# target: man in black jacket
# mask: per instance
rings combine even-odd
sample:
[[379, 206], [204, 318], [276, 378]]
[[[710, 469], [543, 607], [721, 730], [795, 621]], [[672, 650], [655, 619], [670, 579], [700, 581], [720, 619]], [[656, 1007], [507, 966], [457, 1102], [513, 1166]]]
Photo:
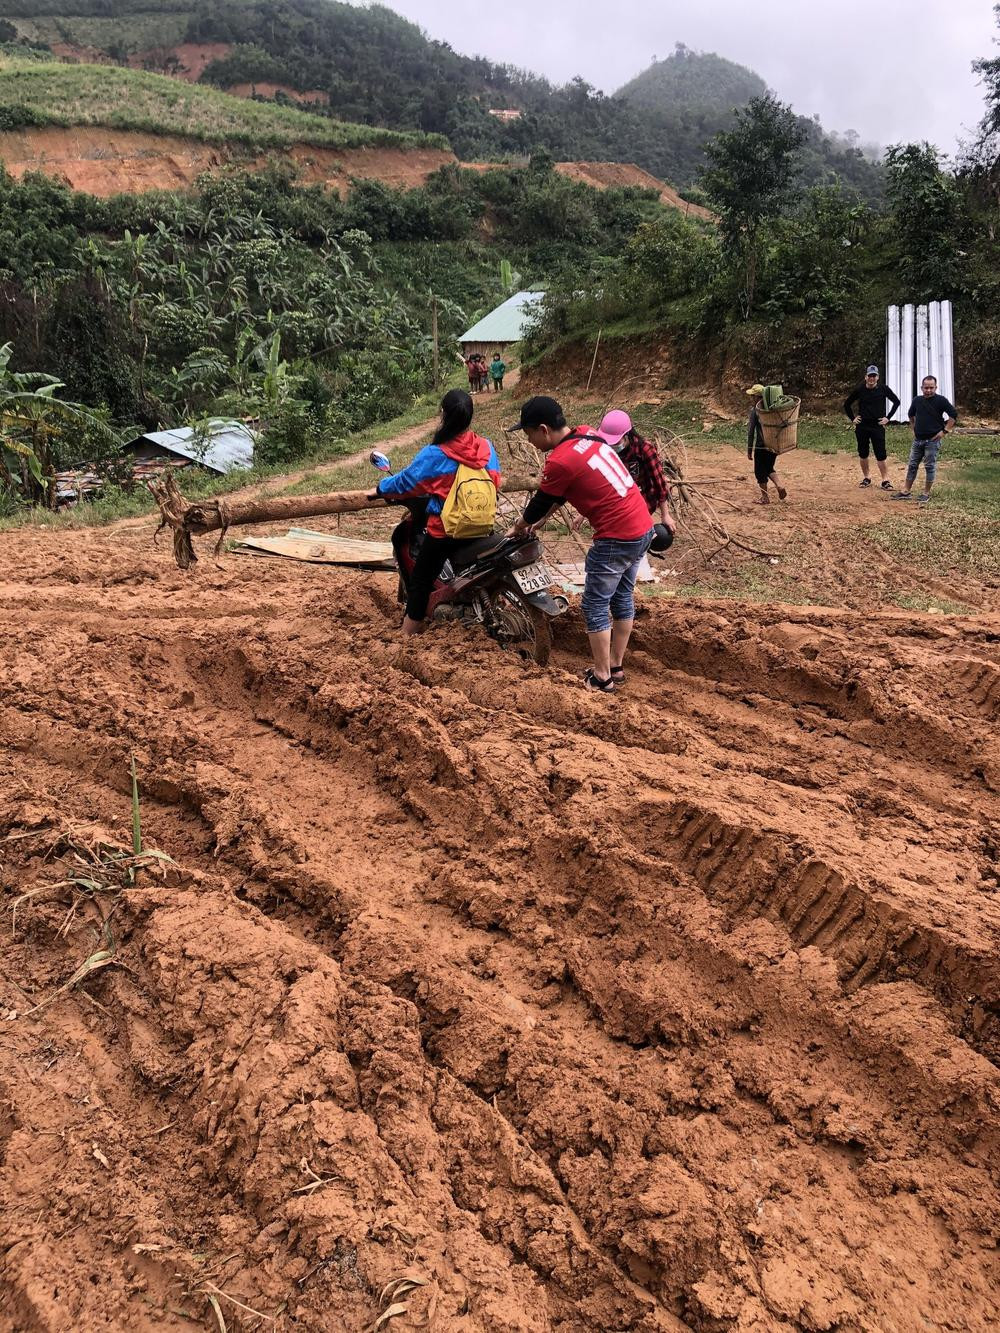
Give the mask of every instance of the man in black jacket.
[[[865, 489], [871, 486], [869, 455], [873, 446], [883, 491], [893, 489], [888, 475], [885, 427], [900, 405], [900, 398], [887, 386], [880, 386], [878, 366], [868, 365], [864, 382], [856, 387], [845, 401], [844, 411], [854, 424], [860, 463], [863, 476], [860, 486]], [[887, 411], [887, 402], [891, 404]]]
[[937, 461], [942, 439], [957, 423], [957, 411], [950, 401], [937, 392], [937, 379], [929, 374], [921, 382], [921, 394], [913, 400], [908, 415], [914, 434], [904, 486], [892, 499], [904, 501], [908, 499], [922, 461], [925, 468], [925, 490], [917, 499], [918, 503], [927, 503], [936, 475]]

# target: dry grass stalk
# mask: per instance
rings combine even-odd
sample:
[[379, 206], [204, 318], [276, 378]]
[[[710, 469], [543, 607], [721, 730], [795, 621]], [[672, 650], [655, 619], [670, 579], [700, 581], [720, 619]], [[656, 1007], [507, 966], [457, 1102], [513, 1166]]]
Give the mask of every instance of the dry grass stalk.
[[[217, 1298], [225, 1299], [241, 1310], [250, 1315], [273, 1324], [277, 1321], [274, 1317], [259, 1311], [243, 1303], [211, 1282], [205, 1282], [197, 1289], [209, 1299], [215, 1309], [218, 1304]], [[221, 1321], [221, 1310], [218, 1315]], [[222, 1327], [225, 1328], [225, 1324], [222, 1320]]]
[[300, 1168], [312, 1178], [308, 1183], [293, 1190], [292, 1194], [311, 1193], [337, 1178], [333, 1176], [320, 1177], [311, 1167], [307, 1159], [303, 1158], [300, 1162]]

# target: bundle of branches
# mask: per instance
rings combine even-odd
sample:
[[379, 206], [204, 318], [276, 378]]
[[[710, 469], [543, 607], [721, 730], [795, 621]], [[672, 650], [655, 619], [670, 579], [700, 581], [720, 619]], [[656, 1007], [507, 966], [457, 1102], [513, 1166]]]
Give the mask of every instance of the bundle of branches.
[[[656, 449], [671, 486], [671, 504], [679, 525], [691, 539], [707, 565], [724, 550], [731, 546], [766, 559], [775, 559], [775, 554], [752, 546], [733, 536], [720, 513], [720, 507], [742, 512], [739, 505], [714, 493], [709, 488], [735, 483], [735, 478], [701, 478], [696, 482], [689, 478], [689, 456], [685, 438], [674, 432], [655, 430], [645, 436]], [[537, 452], [523, 436], [508, 434], [506, 444], [513, 465], [535, 473], [541, 470], [541, 461]], [[557, 509], [548, 523], [566, 524], [568, 536], [584, 553], [588, 547], [579, 530], [585, 525], [581, 519], [573, 520]], [[623, 391], [631, 381], [623, 381], [616, 389], [612, 401], [618, 403], [625, 400]], [[511, 515], [521, 510], [510, 504]]]
[[[739, 505], [706, 489], [713, 486], [732, 484], [734, 478], [700, 478], [695, 482], [688, 478], [689, 455], [684, 437], [670, 431], [654, 431], [648, 438], [658, 451], [662, 464], [671, 484], [671, 503], [679, 523], [683, 525], [701, 554], [706, 565], [730, 546], [765, 559], [775, 559], [777, 554], [754, 547], [733, 536], [723, 519], [717, 506], [742, 512]], [[700, 535], [717, 544], [712, 550], [706, 550], [700, 539]]]

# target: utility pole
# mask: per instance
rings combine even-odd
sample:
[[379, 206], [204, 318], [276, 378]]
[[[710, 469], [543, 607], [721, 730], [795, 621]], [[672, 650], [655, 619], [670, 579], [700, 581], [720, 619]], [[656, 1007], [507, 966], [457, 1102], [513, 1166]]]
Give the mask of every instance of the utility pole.
[[439, 384], [439, 347], [438, 324], [438, 308], [436, 296], [432, 294], [431, 303], [432, 331], [433, 363], [433, 386], [436, 391]]

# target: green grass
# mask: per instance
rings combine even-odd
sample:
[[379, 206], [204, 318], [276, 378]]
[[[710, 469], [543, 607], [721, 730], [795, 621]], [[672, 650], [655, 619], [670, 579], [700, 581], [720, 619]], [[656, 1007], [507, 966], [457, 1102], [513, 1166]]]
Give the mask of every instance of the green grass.
[[8, 122], [23, 117], [23, 123], [62, 127], [95, 126], [160, 134], [175, 134], [214, 143], [235, 142], [256, 148], [285, 147], [299, 142], [338, 150], [365, 146], [448, 147], [441, 136], [397, 132], [341, 122], [288, 107], [234, 97], [205, 85], [191, 85], [160, 75], [118, 67], [10, 60], [0, 58], [0, 115], [6, 114]]
[[907, 593], [901, 592], [893, 599], [896, 605], [903, 609], [935, 614], [969, 614], [976, 610], [961, 602], [945, 598], [939, 598], [918, 592]]
[[887, 517], [877, 524], [858, 528], [845, 534], [845, 541], [873, 547], [916, 570], [941, 577], [953, 569], [991, 582], [1000, 577], [1000, 518], [969, 511], [949, 502], [943, 486], [939, 498], [936, 491], [932, 505], [918, 513]]
[[[805, 594], [799, 581], [780, 567], [749, 561], [716, 579], [678, 584], [673, 594], [682, 598], [728, 599], [763, 604], [783, 603], [793, 605], [807, 605], [830, 606], [837, 605], [836, 598]], [[642, 595], [655, 595], [649, 586], [643, 584], [639, 590]]]
[[60, 44], [105, 50], [117, 42], [130, 54], [177, 46], [184, 41], [193, 8], [185, 11], [154, 13], [139, 13], [118, 17], [44, 16], [29, 19], [20, 17], [12, 20], [21, 36], [49, 45]]

